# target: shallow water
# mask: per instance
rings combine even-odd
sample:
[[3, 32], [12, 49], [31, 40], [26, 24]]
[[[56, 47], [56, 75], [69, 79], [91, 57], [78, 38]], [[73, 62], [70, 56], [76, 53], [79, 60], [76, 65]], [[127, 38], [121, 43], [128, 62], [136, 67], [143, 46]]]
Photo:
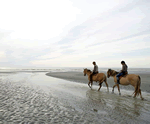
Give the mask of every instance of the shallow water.
[[[86, 85], [88, 84], [77, 83], [59, 79], [46, 76], [45, 73], [17, 73], [15, 74], [1, 74], [0, 79], [1, 79], [0, 84], [1, 84], [0, 91], [1, 92], [0, 97], [0, 123], [32, 123], [68, 123], [95, 123], [93, 124], [100, 123], [116, 123], [114, 124], [120, 123], [124, 124], [129, 123], [129, 124], [136, 123], [143, 123], [145, 124], [150, 123], [150, 93], [142, 92], [143, 96], [146, 99], [142, 101], [139, 97], [134, 99], [131, 95], [132, 95], [133, 91], [127, 90], [121, 90], [122, 95], [119, 97], [117, 90], [113, 93], [107, 91], [106, 87], [102, 87], [100, 92], [97, 91], [98, 87], [94, 85], [92, 90]], [[113, 89], [109, 88], [109, 91]]]
[[[20, 69], [1, 69], [0, 67], [0, 72], [6, 73], [7, 72], [26, 72], [24, 71], [29, 72], [43, 72], [41, 71], [46, 72], [66, 72], [70, 71], [79, 72], [83, 72], [83, 68], [87, 68], [91, 70], [93, 70], [93, 67], [53, 67], [49, 68], [42, 68], [44, 69], [40, 68], [39, 69], [37, 68]], [[134, 68], [128, 67], [128, 73], [141, 74], [150, 74], [150, 68]], [[105, 74], [110, 67], [106, 68], [103, 68], [99, 66], [99, 72], [104, 72]], [[121, 70], [121, 66], [120, 64], [120, 68], [110, 68], [116, 71], [120, 71]]]

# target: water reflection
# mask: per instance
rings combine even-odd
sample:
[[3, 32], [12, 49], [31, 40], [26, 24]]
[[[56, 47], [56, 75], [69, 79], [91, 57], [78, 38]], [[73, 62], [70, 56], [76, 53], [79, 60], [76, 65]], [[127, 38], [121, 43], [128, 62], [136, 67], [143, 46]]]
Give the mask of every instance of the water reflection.
[[[149, 101], [142, 101], [141, 99], [137, 99], [132, 97], [127, 96], [129, 95], [120, 96], [116, 94], [112, 94], [107, 92], [100, 91], [99, 93], [98, 91], [89, 89], [88, 91], [87, 89], [86, 95], [87, 99], [91, 101], [96, 102], [105, 108], [105, 110], [110, 111], [108, 112], [113, 113], [113, 116], [120, 116], [125, 118], [136, 119], [142, 118], [143, 116], [143, 114], [149, 115], [150, 109], [150, 103], [147, 102]], [[149, 118], [146, 118], [146, 116], [144, 116], [146, 119], [147, 120], [149, 120]]]

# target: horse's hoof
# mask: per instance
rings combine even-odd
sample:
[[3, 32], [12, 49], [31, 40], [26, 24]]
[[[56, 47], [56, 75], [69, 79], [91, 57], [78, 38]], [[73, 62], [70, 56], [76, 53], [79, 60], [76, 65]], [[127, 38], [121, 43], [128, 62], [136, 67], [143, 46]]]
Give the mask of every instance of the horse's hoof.
[[113, 89], [112, 92], [113, 93], [114, 93]]
[[118, 94], [121, 95], [121, 93]]

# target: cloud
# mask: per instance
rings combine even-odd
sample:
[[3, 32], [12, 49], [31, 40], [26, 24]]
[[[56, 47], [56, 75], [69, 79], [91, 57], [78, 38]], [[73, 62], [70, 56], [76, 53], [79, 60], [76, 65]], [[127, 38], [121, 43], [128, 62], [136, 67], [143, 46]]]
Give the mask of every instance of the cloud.
[[[133, 37], [136, 35], [141, 35], [144, 33], [149, 32], [150, 25], [148, 17], [148, 9], [143, 6], [144, 5], [139, 5], [139, 2], [134, 1], [133, 3], [127, 3], [115, 8], [114, 11], [114, 12], [110, 10], [110, 11], [102, 13], [100, 16], [100, 17], [93, 18], [73, 28], [67, 33], [69, 34], [57, 43], [59, 43], [64, 44], [76, 42], [76, 41], [81, 39], [81, 37], [88, 37], [84, 40], [88, 40], [88, 38], [94, 35], [97, 34], [101, 36], [101, 40], [100, 38], [99, 40], [109, 41], [107, 40], [118, 40], [120, 39]], [[125, 11], [122, 15], [122, 12], [120, 12], [121, 7], [125, 9], [126, 10], [129, 8], [133, 8], [128, 10], [130, 11]], [[70, 34], [74, 34], [75, 35], [70, 35]]]
[[57, 58], [62, 55], [62, 53], [58, 51], [56, 52], [52, 52], [46, 55], [36, 57], [36, 59], [46, 59], [47, 60], [48, 59], [52, 59]]
[[35, 0], [28, 0], [24, 1], [14, 0], [13, 2], [9, 0], [8, 0], [1, 2], [0, 9], [1, 20], [0, 21], [0, 27], [4, 29], [11, 30], [9, 29], [14, 30], [13, 34], [11, 36], [12, 39], [21, 38], [33, 40], [36, 39], [42, 40], [46, 40], [60, 35], [63, 31], [64, 26], [73, 21], [76, 19], [76, 14], [80, 13], [80, 10], [77, 8], [72, 6], [72, 2], [68, 0], [60, 1], [62, 0], [55, 1], [43, 0], [45, 1]]
[[[145, 67], [145, 63], [144, 60], [148, 60], [149, 55], [146, 53], [149, 53], [150, 45], [149, 41], [150, 39], [150, 23], [149, 8], [150, 2], [145, 0], [138, 0], [140, 1], [132, 0], [122, 1], [116, 0], [112, 1], [110, 0], [102, 1], [96, 0], [92, 1], [86, 0], [80, 1], [76, 0], [52, 1], [47, 0], [41, 1], [29, 0], [22, 2], [16, 0], [12, 2], [7, 0], [2, 2], [0, 6], [0, 13], [1, 17], [0, 24], [0, 40], [1, 44], [0, 48], [3, 53], [3, 61], [7, 59], [7, 63], [1, 62], [1, 65], [6, 66], [54, 66], [81, 66], [92, 66], [91, 61], [95, 60], [102, 66], [109, 66], [109, 62], [112, 62], [114, 66], [119, 66], [117, 63], [124, 59], [128, 60], [129, 64], [133, 65], [132, 58], [136, 59], [142, 63], [135, 65], [138, 66]], [[147, 66], [150, 67], [150, 66], [147, 62]]]
[[64, 44], [71, 42], [76, 39], [81, 35], [83, 29], [84, 31], [85, 27], [86, 26], [76, 26], [70, 30], [67, 35], [68, 36], [64, 36], [66, 37], [56, 43], [60, 44], [58, 43], [63, 44], [66, 43]]
[[4, 51], [0, 51], [0, 62], [6, 62], [7, 61], [5, 52]]
[[[149, 68], [149, 64], [150, 58], [149, 56], [137, 56], [139, 57], [131, 56], [133, 57], [126, 56], [118, 57], [114, 56], [110, 58], [107, 58], [106, 59], [102, 57], [101, 59], [95, 57], [89, 56], [79, 55], [79, 57], [77, 56], [70, 56], [57, 58], [49, 60], [35, 60], [30, 62], [30, 64], [35, 66], [42, 67], [88, 67], [92, 66], [92, 61], [96, 61], [98, 65], [100, 68], [105, 67], [119, 67], [121, 68], [120, 62], [123, 60], [125, 60], [130, 68], [138, 67], [139, 68], [143, 67], [145, 68]], [[145, 61], [144, 63], [143, 65], [143, 61]], [[112, 55], [108, 56], [110, 57]], [[88, 58], [90, 57], [91, 59]]]
[[[82, 43], [74, 45], [73, 46], [69, 48], [75, 51], [71, 54], [67, 53], [52, 59], [41, 60], [39, 57], [39, 60], [31, 61], [32, 64], [39, 65], [39, 66], [44, 65], [49, 65], [50, 67], [51, 63], [53, 66], [74, 66], [78, 67], [79, 65], [78, 63], [85, 66], [90, 66], [91, 61], [95, 60], [99, 62], [100, 60], [101, 65], [107, 67], [105, 66], [109, 66], [109, 65], [108, 61], [114, 63], [116, 62], [117, 63], [124, 59], [130, 62], [131, 64], [131, 60], [135, 59], [134, 58], [138, 60], [142, 58], [143, 57], [144, 59], [148, 57], [148, 54], [145, 54], [149, 51], [150, 47], [150, 42], [145, 42], [150, 40], [149, 34], [146, 35], [138, 36], [130, 38], [131, 39], [126, 39], [114, 42], [107, 43], [107, 41], [105, 44], [101, 44], [89, 47], [86, 47], [85, 43]], [[140, 41], [144, 39], [144, 40], [147, 40], [143, 42]], [[143, 51], [145, 50], [146, 48], [146, 51], [144, 53]], [[61, 65], [59, 64], [61, 61]], [[86, 63], [88, 64], [84, 64], [84, 62]], [[143, 52], [143, 54], [139, 54], [142, 53]], [[116, 66], [116, 64], [113, 65]], [[132, 57], [131, 55], [132, 53]], [[137, 52], [134, 52], [135, 51]]]
[[4, 38], [10, 35], [11, 33], [12, 32], [0, 30], [0, 41]]

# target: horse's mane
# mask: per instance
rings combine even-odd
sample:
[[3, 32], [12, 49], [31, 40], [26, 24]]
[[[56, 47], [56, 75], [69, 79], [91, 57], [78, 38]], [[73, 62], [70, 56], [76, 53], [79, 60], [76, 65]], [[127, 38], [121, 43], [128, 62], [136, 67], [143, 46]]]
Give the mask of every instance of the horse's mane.
[[108, 69], [108, 70], [112, 76], [114, 76], [120, 72], [118, 72], [117, 71], [110, 69]]
[[91, 72], [91, 70], [87, 69], [87, 72]]

